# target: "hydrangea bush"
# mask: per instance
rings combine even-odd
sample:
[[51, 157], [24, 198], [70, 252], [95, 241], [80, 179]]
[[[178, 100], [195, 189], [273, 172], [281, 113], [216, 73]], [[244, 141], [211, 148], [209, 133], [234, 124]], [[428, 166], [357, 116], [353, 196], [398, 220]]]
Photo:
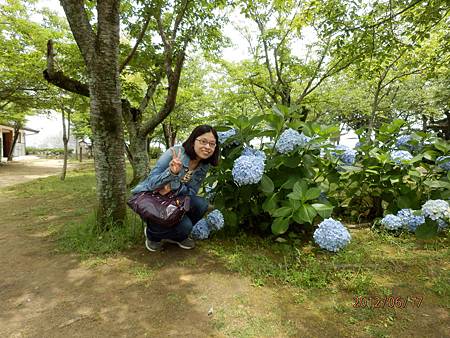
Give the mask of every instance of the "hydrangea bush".
[[[392, 135], [399, 135], [405, 121], [395, 120], [381, 126], [370, 139], [362, 130], [357, 132], [360, 137], [358, 151], [341, 146], [335, 147], [332, 142], [339, 134], [339, 126], [322, 126], [313, 122], [303, 122], [295, 118], [294, 108], [278, 107], [273, 113], [249, 118], [245, 116], [227, 118], [227, 125], [222, 128], [230, 133], [222, 146], [222, 157], [220, 166], [213, 168], [206, 180], [207, 185], [213, 186], [214, 205], [221, 210], [228, 230], [242, 227], [253, 228], [276, 234], [282, 234], [306, 225], [313, 226], [331, 217], [332, 213], [355, 220], [373, 220], [387, 213], [395, 213], [399, 210], [405, 209], [396, 216], [385, 219], [384, 226], [389, 229], [407, 228], [411, 231], [420, 227], [423, 217], [406, 211], [420, 209], [427, 196], [445, 199], [450, 198], [450, 184], [446, 172], [438, 168], [437, 157], [450, 153], [450, 146], [445, 141], [422, 134], [398, 140]], [[414, 156], [408, 151], [406, 145], [410, 143], [416, 144], [420, 138], [422, 146]], [[263, 137], [268, 140], [261, 143]], [[321, 156], [327, 153], [332, 156]], [[340, 170], [342, 164], [346, 165]]]

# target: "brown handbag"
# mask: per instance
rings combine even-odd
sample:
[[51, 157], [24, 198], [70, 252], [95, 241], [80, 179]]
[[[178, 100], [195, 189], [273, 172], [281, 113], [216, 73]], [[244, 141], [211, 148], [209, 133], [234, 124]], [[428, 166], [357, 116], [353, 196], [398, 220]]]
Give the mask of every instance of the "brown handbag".
[[165, 227], [172, 227], [179, 223], [187, 211], [189, 211], [190, 205], [190, 196], [177, 196], [175, 192], [170, 192], [164, 195], [162, 195], [157, 192], [141, 192], [131, 196], [127, 202], [128, 206], [141, 217], [144, 221]]

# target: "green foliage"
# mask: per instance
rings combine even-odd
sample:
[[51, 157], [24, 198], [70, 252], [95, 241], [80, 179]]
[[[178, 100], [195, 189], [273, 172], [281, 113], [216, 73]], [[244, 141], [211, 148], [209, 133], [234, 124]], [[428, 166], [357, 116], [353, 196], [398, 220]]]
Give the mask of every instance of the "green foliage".
[[160, 147], [156, 147], [150, 146], [148, 150], [149, 158], [151, 159], [155, 159], [159, 158], [159, 157], [162, 153], [162, 151]]
[[[339, 130], [336, 126], [325, 126], [314, 123], [306, 123], [295, 119], [295, 110], [280, 106], [275, 106], [273, 114], [256, 116], [252, 118], [244, 116], [228, 117], [229, 125], [235, 127], [237, 133], [226, 140], [222, 147], [223, 158], [221, 164], [206, 180], [206, 184], [214, 188], [214, 205], [223, 211], [228, 230], [232, 232], [241, 226], [279, 235], [302, 227], [307, 229], [333, 214], [337, 216], [358, 221], [364, 220], [369, 221], [382, 216], [386, 212], [394, 212], [404, 208], [420, 209], [422, 203], [429, 199], [448, 198], [450, 185], [447, 172], [437, 167], [435, 161], [436, 157], [450, 153], [450, 145], [441, 139], [422, 133], [413, 133], [409, 145], [401, 145], [400, 149], [413, 148], [413, 159], [397, 163], [391, 156], [391, 152], [396, 148], [396, 137], [405, 125], [404, 120], [395, 120], [388, 124], [384, 124], [376, 131], [374, 140], [361, 136], [355, 163], [349, 164], [341, 161], [331, 141]], [[266, 155], [265, 169], [261, 181], [257, 184], [238, 186], [233, 182], [232, 171], [235, 162], [245, 148], [250, 146], [263, 135], [270, 140], [261, 142], [259, 147]], [[302, 128], [304, 134], [312, 138], [308, 142], [288, 153], [281, 154], [276, 151], [276, 144], [285, 127]]]
[[[286, 232], [291, 225], [313, 224], [315, 220], [329, 217], [334, 207], [320, 196], [324, 187], [323, 170], [329, 166], [329, 160], [319, 157], [321, 144], [336, 132], [336, 128], [322, 127], [313, 123], [304, 123], [293, 120], [285, 123], [285, 119], [295, 116], [295, 111], [279, 106], [274, 108], [276, 114], [271, 114], [256, 116], [250, 119], [245, 116], [227, 118], [236, 128], [237, 134], [226, 141], [222, 148], [223, 158], [221, 164], [217, 170], [207, 178], [207, 184], [214, 185], [215, 196], [214, 203], [216, 207], [224, 209], [225, 222], [234, 226], [249, 226], [264, 231], [271, 229], [274, 234], [281, 234]], [[265, 173], [259, 184], [237, 187], [232, 179], [231, 171], [235, 160], [239, 157], [243, 149], [250, 146], [250, 142], [258, 139], [264, 136], [271, 138], [272, 142], [262, 143], [260, 148], [267, 156]], [[289, 154], [277, 154], [274, 147], [282, 131], [283, 125], [294, 126], [302, 125], [305, 132], [314, 137], [306, 147], [297, 149]], [[239, 146], [233, 146], [237, 141]]]
[[[44, 148], [26, 147], [26, 154], [29, 155], [35, 155], [56, 156], [60, 156], [64, 155], [64, 149], [62, 148]], [[68, 152], [71, 156], [74, 152], [74, 149], [68, 149]]]

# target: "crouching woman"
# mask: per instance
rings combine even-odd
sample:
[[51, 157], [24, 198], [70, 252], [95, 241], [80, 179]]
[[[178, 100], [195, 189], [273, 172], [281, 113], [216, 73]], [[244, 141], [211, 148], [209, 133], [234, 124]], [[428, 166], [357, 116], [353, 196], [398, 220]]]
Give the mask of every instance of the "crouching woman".
[[133, 189], [132, 194], [147, 191], [156, 191], [163, 195], [173, 190], [179, 195], [190, 195], [190, 209], [175, 227], [168, 228], [148, 222], [144, 230], [146, 239], [145, 245], [148, 250], [153, 252], [162, 250], [164, 242], [174, 243], [184, 249], [191, 249], [195, 247], [195, 241], [188, 237], [193, 227], [204, 215], [209, 207], [205, 199], [197, 195], [200, 186], [206, 176], [210, 165], [217, 166], [220, 156], [217, 133], [214, 128], [208, 125], [200, 125], [195, 128], [185, 142], [180, 146], [174, 146], [161, 155], [148, 177]]

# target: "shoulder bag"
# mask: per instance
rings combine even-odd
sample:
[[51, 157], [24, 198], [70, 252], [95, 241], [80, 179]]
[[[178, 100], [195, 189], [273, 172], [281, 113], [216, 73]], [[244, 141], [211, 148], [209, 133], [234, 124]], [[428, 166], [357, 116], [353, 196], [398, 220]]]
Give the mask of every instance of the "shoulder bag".
[[190, 205], [190, 197], [185, 195], [177, 196], [175, 192], [170, 192], [164, 195], [162, 195], [157, 192], [141, 192], [131, 196], [127, 202], [128, 206], [135, 212], [145, 221], [165, 227], [172, 227], [179, 223], [186, 212], [189, 211]]

